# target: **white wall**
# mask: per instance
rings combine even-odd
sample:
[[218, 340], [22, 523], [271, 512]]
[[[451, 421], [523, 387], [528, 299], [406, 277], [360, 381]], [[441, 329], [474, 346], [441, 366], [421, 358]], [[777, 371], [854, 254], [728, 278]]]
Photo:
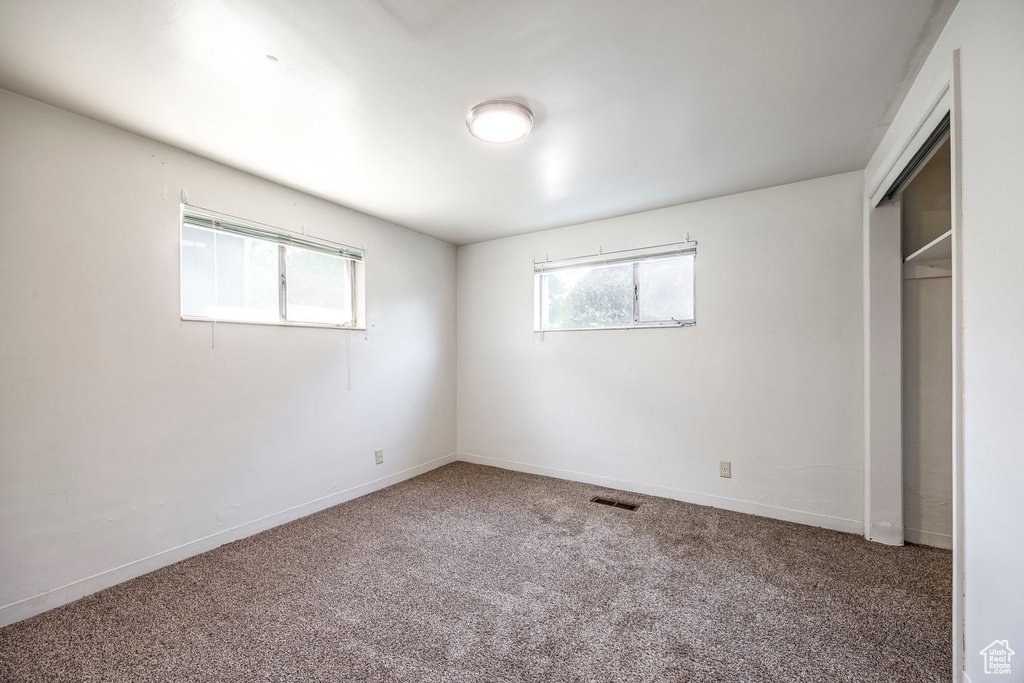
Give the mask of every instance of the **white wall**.
[[876, 208], [864, 201], [863, 252], [863, 371], [864, 457], [865, 479], [864, 496], [865, 538], [878, 542], [893, 545], [904, 545], [902, 494], [903, 490], [902, 443], [902, 353], [900, 332], [902, 324], [901, 295], [902, 277], [900, 196]]
[[[1024, 242], [1024, 130], [1024, 1], [974, 0], [986, 13], [973, 34], [963, 40], [961, 57], [963, 93], [963, 271], [965, 427], [966, 613], [967, 672], [978, 682], [984, 675], [979, 651], [995, 639], [1008, 639], [1015, 650], [1024, 654], [1024, 444], [1024, 269], [1020, 263]], [[1024, 655], [1017, 655], [1013, 676], [1024, 674]]]
[[[455, 452], [455, 247], [136, 136], [0, 90], [0, 502], [0, 624], [10, 622], [240, 536], [244, 536], [432, 467]], [[290, 229], [366, 248], [367, 333], [218, 323], [212, 349], [210, 324], [179, 321], [178, 196], [187, 187], [192, 204]], [[373, 449], [385, 448], [385, 464], [375, 467]]]
[[[1007, 641], [1018, 654], [1024, 642], [1024, 530], [1024, 459], [1021, 455], [1024, 438], [1024, 353], [1024, 272], [1018, 259], [1024, 249], [1024, 168], [1019, 161], [1024, 153], [1024, 128], [1019, 124], [1024, 113], [1024, 3], [1019, 0], [961, 0], [868, 168], [868, 177], [876, 177], [914, 127], [920, 112], [928, 108], [934, 84], [950, 66], [956, 49], [960, 55], [959, 97], [962, 155], [961, 182], [963, 354], [964, 558], [965, 671], [974, 683], [987, 679], [980, 650], [996, 639]], [[1012, 659], [1013, 678], [1020, 679], [1024, 661], [1020, 653]]]
[[[849, 531], [863, 531], [863, 444], [861, 243], [863, 174], [858, 172], [607, 220], [461, 247], [458, 253], [458, 390], [460, 458], [574, 478]], [[687, 232], [697, 241], [697, 325], [691, 328], [533, 333], [532, 259], [554, 259], [682, 241]], [[732, 461], [732, 479], [718, 477], [718, 461]]]
[[907, 541], [945, 548], [952, 548], [952, 347], [950, 333], [952, 322], [952, 282], [950, 277], [903, 280], [903, 495], [904, 531]]

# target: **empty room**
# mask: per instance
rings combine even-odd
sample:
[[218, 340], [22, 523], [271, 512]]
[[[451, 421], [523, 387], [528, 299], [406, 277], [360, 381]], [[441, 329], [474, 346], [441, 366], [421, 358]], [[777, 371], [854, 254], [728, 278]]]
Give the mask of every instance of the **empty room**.
[[336, 0], [0, 0], [0, 681], [822, 682], [1024, 682], [1024, 267], [1024, 0]]

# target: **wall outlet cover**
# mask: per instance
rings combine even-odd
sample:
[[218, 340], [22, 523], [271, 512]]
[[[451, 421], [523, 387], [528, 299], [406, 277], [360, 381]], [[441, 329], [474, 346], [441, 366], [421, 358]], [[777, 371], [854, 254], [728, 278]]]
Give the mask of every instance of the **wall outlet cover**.
[[375, 460], [376, 464], [383, 464], [383, 449], [377, 449], [375, 452]]
[[731, 478], [731, 461], [720, 461], [720, 477], [727, 478]]

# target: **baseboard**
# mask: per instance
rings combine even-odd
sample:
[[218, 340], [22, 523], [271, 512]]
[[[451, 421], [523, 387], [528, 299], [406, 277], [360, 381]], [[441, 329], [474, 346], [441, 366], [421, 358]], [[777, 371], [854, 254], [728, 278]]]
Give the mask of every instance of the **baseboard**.
[[850, 533], [863, 534], [864, 526], [862, 521], [841, 518], [746, 501], [709, 494], [623, 480], [602, 476], [513, 461], [503, 460], [473, 454], [459, 453], [457, 458], [462, 461], [603, 486], [610, 488], [652, 495], [707, 506]]
[[874, 542], [895, 546], [903, 546], [905, 540], [903, 527], [899, 526], [895, 526], [890, 523], [884, 522], [871, 524], [865, 537]]
[[952, 536], [949, 534], [945, 534], [914, 529], [904, 528], [904, 535], [907, 542], [950, 550], [952, 549]]
[[405, 470], [331, 494], [193, 541], [65, 585], [26, 599], [0, 607], [0, 627], [17, 622], [182, 560], [211, 550], [222, 545], [241, 539], [373, 492], [455, 461], [458, 456], [453, 453]]

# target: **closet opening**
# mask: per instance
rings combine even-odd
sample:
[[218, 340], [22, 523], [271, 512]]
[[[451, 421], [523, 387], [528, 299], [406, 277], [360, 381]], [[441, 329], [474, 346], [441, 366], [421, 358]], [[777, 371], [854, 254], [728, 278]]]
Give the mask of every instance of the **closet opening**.
[[952, 192], [948, 115], [913, 162], [897, 191], [900, 197], [902, 268], [902, 456], [904, 536], [908, 542], [950, 549], [953, 545], [953, 355]]

